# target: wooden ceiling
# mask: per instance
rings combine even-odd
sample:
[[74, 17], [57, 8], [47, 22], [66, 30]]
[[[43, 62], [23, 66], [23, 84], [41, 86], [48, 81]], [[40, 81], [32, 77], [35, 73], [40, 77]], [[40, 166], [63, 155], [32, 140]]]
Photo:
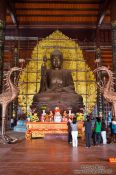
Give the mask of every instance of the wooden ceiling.
[[[6, 48], [5, 56], [6, 60], [12, 58], [12, 52], [10, 57], [9, 55], [9, 50], [11, 51], [16, 42], [11, 41], [10, 37], [14, 36], [18, 36], [20, 41], [20, 57], [24, 58], [29, 57], [32, 50], [36, 43], [31, 37], [37, 37], [38, 39], [43, 38], [47, 36], [55, 30], [58, 29], [62, 31], [65, 34], [74, 39], [78, 39], [78, 41], [84, 52], [85, 58], [88, 62], [91, 67], [95, 58], [95, 48], [97, 40], [99, 40], [102, 52], [102, 61], [104, 65], [112, 67], [112, 58], [111, 35], [111, 23], [109, 6], [111, 1], [109, 0], [7, 0], [8, 8], [6, 19], [6, 36], [7, 36], [5, 48]], [[27, 37], [27, 41], [29, 46], [28, 52], [26, 49], [27, 45], [26, 40], [25, 42], [21, 41], [21, 37]], [[97, 38], [96, 32], [99, 27], [100, 32], [99, 33], [99, 37]], [[25, 57], [25, 50], [27, 55]]]
[[[63, 25], [63, 27], [68, 25], [72, 25], [76, 27], [81, 27], [81, 28], [89, 26], [90, 28], [95, 27], [100, 23], [100, 20], [102, 20], [104, 25], [109, 26], [110, 26], [110, 12], [108, 8], [109, 4], [109, 0], [9, 0], [10, 5], [12, 8], [12, 14], [11, 16], [8, 12], [7, 17], [7, 25], [11, 25], [14, 23], [13, 22], [20, 27], [30, 26], [31, 27], [39, 27], [42, 25], [49, 26], [53, 25], [51, 26], [59, 27]], [[103, 18], [105, 19], [103, 21], [102, 17]], [[14, 20], [12, 20], [13, 18], [14, 16]]]

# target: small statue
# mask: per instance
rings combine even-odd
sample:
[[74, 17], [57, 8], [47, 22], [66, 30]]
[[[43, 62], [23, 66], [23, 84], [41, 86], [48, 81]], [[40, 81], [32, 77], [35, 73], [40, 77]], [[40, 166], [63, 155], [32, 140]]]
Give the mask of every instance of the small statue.
[[68, 120], [68, 115], [66, 111], [65, 112], [64, 110], [63, 115], [62, 121], [64, 122], [67, 122]]
[[44, 122], [45, 120], [45, 116], [43, 115], [41, 115], [41, 122]]
[[49, 121], [52, 122], [54, 118], [53, 113], [51, 110], [49, 113]]
[[62, 120], [62, 115], [61, 117], [60, 111], [61, 111], [59, 107], [55, 107], [55, 113], [54, 118], [54, 122], [61, 122]]
[[44, 56], [43, 61], [43, 63], [41, 67], [41, 78], [42, 76], [41, 80], [40, 85], [41, 83], [40, 90], [39, 92], [45, 92], [47, 89], [47, 70], [46, 63], [47, 59], [46, 56]]
[[47, 113], [44, 117], [45, 119], [44, 120], [45, 122], [49, 122], [49, 115]]

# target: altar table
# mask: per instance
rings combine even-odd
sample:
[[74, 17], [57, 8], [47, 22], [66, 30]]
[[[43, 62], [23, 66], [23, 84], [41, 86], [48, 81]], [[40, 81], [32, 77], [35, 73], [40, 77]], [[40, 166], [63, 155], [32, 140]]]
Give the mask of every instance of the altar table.
[[[25, 137], [26, 135], [26, 139], [37, 138], [41, 137], [45, 137], [46, 134], [68, 134], [68, 131], [67, 122], [58, 122], [60, 123], [52, 122], [27, 122], [26, 125], [27, 129], [26, 133]], [[82, 135], [83, 122], [78, 122], [78, 130], [79, 136], [83, 136]]]

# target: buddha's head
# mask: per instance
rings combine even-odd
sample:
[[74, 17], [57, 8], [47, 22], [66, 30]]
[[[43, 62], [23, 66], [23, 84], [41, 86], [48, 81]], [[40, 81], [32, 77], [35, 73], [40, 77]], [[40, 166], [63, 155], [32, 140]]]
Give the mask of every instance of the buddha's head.
[[51, 54], [50, 58], [51, 60], [52, 67], [55, 68], [60, 69], [62, 65], [63, 61], [63, 57], [62, 53], [58, 50], [55, 49]]

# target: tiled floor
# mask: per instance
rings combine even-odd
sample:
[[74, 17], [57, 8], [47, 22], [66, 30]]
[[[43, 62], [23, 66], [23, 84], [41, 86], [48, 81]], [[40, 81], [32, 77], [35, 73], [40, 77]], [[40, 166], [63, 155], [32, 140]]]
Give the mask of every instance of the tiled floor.
[[79, 146], [78, 148], [74, 148], [64, 140], [59, 139], [47, 140], [41, 139], [37, 139], [29, 141], [24, 140], [23, 135], [19, 135], [19, 139], [23, 139], [19, 143], [15, 144], [4, 145], [0, 145], [0, 175], [70, 175], [99, 174], [97, 175], [103, 174], [107, 174], [116, 175], [116, 163], [112, 164], [108, 162], [108, 158], [111, 157], [116, 157], [116, 144], [110, 144], [103, 146], [97, 147], [93, 147], [93, 146], [89, 149], [85, 148], [85, 146], [79, 139]]

